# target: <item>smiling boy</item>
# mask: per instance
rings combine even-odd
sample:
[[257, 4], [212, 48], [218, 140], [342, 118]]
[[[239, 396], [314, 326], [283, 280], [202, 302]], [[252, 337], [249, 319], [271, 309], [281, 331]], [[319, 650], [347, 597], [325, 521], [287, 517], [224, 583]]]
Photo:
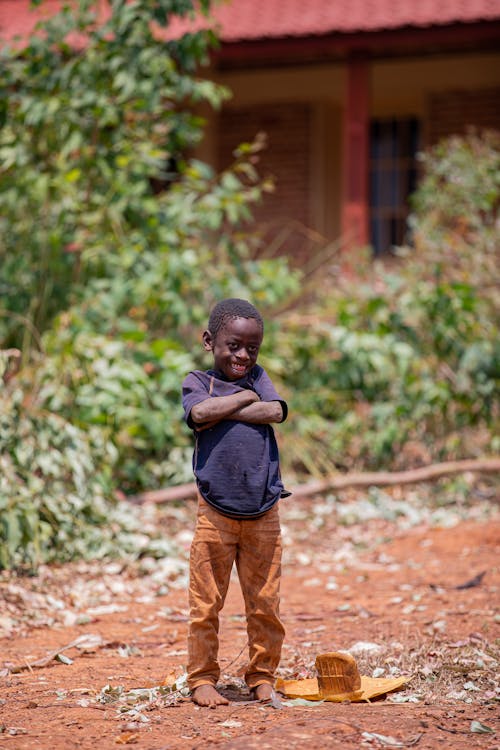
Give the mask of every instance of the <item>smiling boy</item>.
[[247, 301], [233, 298], [221, 301], [212, 310], [207, 329], [203, 334], [204, 349], [213, 353], [213, 370], [190, 372], [183, 382], [183, 405], [187, 424], [194, 430], [196, 441], [193, 463], [198, 489], [198, 518], [190, 556], [190, 619], [188, 641], [188, 681], [193, 701], [202, 706], [214, 707], [229, 702], [215, 689], [221, 672], [218, 663], [219, 613], [225, 601], [232, 567], [235, 561], [245, 604], [249, 650], [245, 680], [254, 698], [267, 701], [272, 696], [275, 671], [279, 663], [284, 632], [279, 616], [279, 587], [281, 571], [281, 538], [277, 500], [286, 495], [280, 475], [278, 448], [271, 424], [283, 421], [287, 415], [287, 403], [279, 396], [266, 372], [256, 363], [265, 328], [259, 312]]

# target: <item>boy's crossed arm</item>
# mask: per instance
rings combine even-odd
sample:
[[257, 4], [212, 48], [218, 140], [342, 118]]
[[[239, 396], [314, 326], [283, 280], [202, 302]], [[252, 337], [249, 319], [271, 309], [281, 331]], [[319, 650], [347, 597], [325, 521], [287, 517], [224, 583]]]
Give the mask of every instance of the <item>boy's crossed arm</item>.
[[227, 396], [210, 397], [195, 405], [191, 410], [191, 417], [194, 423], [199, 425], [198, 429], [205, 429], [224, 419], [239, 421], [256, 424], [268, 424], [283, 421], [283, 410], [280, 401], [261, 401], [258, 395], [253, 390], [244, 390]]
[[283, 420], [283, 409], [280, 401], [258, 401], [246, 406], [242, 407], [227, 417], [227, 419], [241, 421], [256, 424], [263, 424], [278, 423]]

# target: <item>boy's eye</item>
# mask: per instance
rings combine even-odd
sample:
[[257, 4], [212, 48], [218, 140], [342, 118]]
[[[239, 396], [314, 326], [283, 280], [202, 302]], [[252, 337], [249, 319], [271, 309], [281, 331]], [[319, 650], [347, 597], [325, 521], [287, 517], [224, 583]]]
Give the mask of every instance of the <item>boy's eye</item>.
[[[238, 342], [227, 342], [228, 349], [232, 352], [238, 351], [243, 345]], [[246, 349], [249, 355], [253, 356], [258, 353], [259, 347], [255, 345], [250, 345], [246, 347]]]

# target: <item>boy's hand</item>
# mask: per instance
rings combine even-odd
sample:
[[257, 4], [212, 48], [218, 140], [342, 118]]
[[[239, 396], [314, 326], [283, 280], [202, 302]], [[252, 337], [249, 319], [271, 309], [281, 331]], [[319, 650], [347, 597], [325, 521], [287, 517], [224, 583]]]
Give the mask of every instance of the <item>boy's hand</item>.
[[216, 422], [229, 417], [233, 413], [244, 407], [260, 401], [260, 399], [256, 392], [248, 389], [245, 389], [233, 394], [226, 396], [210, 397], [195, 405], [191, 410], [191, 418], [196, 424], [203, 425], [212, 422]]

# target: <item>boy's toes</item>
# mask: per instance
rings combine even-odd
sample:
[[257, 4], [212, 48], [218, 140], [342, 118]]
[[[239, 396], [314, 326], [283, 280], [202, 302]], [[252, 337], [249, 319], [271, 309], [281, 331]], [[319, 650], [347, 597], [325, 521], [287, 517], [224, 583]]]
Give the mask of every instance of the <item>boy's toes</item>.
[[230, 702], [226, 698], [219, 693], [213, 685], [209, 684], [203, 684], [193, 690], [191, 697], [192, 701], [198, 705], [204, 707], [215, 708], [219, 705], [226, 705]]
[[252, 689], [251, 693], [255, 700], [264, 701], [268, 701], [272, 699], [274, 694], [274, 690], [271, 684], [267, 683], [262, 683]]

